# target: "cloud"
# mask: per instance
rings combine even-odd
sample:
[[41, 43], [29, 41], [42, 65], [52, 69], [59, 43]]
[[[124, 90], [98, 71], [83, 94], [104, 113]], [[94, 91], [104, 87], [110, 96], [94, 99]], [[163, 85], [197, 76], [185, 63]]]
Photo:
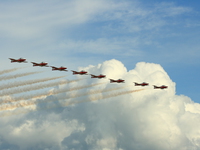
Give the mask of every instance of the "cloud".
[[1, 4], [1, 11], [4, 15], [0, 15], [0, 20], [4, 23], [0, 25], [1, 29], [0, 32], [4, 34], [4, 35], [8, 37], [28, 38], [32, 38], [39, 37], [48, 36], [51, 32], [55, 34], [54, 31], [65, 26], [65, 28], [81, 24], [85, 22], [95, 14], [103, 9], [103, 3], [98, 1], [85, 0], [83, 1], [76, 0], [72, 1], [60, 1], [58, 2], [54, 0], [48, 1], [42, 1], [38, 1], [30, 2], [25, 1], [9, 3], [9, 2]]
[[[85, 149], [98, 150], [102, 149], [109, 150], [123, 150], [127, 149], [146, 150], [163, 150], [192, 149], [196, 150], [200, 148], [199, 142], [200, 138], [199, 130], [200, 120], [200, 105], [192, 101], [189, 97], [182, 95], [176, 95], [176, 88], [175, 84], [168, 75], [161, 65], [152, 63], [140, 62], [136, 64], [135, 68], [131, 70], [127, 70], [125, 66], [118, 60], [113, 59], [104, 62], [95, 66], [91, 65], [87, 67], [80, 67], [79, 70], [83, 69], [92, 74], [106, 74], [107, 79], [98, 79], [86, 78], [81, 76], [77, 76], [78, 79], [85, 78], [81, 81], [55, 87], [55, 90], [70, 89], [81, 86], [85, 86], [98, 83], [104, 83], [97, 86], [93, 86], [56, 95], [47, 96], [42, 99], [35, 100], [36, 107], [31, 111], [32, 109], [22, 107], [7, 111], [13, 113], [4, 117], [1, 116], [0, 130], [1, 140], [4, 144], [0, 144], [1, 149], [63, 149]], [[118, 84], [116, 83], [109, 83], [109, 78], [119, 79], [120, 78], [125, 79], [125, 83]], [[146, 87], [138, 87], [134, 86], [133, 82], [148, 82], [150, 85]], [[153, 84], [158, 85], [167, 85], [168, 89], [161, 90], [159, 89], [153, 89]], [[69, 98], [65, 100], [58, 100], [64, 96]], [[106, 93], [106, 89], [115, 89]], [[132, 90], [142, 90], [135, 92], [127, 92]], [[126, 86], [126, 88], [117, 88], [121, 86]], [[41, 103], [40, 102], [49, 100], [49, 102]], [[96, 90], [101, 92], [91, 93]], [[75, 98], [71, 97], [69, 96], [73, 94]], [[20, 111], [25, 113], [20, 115]], [[2, 110], [1, 114], [5, 113]]]
[[189, 13], [193, 11], [192, 8], [188, 7], [180, 6], [176, 6], [175, 3], [169, 2], [171, 3], [164, 2], [160, 2], [162, 3], [157, 3], [155, 6], [155, 10], [159, 12], [164, 16], [167, 17], [171, 16], [175, 16], [180, 15], [185, 13]]
[[24, 1], [9, 3], [11, 2], [0, 2], [2, 3], [0, 11], [3, 15], [0, 16], [0, 20], [2, 23], [0, 26], [0, 32], [3, 37], [18, 40], [30, 40], [42, 39], [36, 42], [38, 44], [53, 40], [54, 42], [58, 40], [65, 35], [61, 33], [70, 34], [69, 30], [73, 30], [75, 32], [77, 26], [85, 24], [94, 24], [98, 23], [99, 33], [110, 32], [112, 35], [114, 31], [115, 32], [123, 34], [129, 32], [136, 32], [146, 30], [155, 30], [165, 25], [166, 21], [164, 18], [165, 15], [172, 16], [180, 15], [182, 14], [191, 12], [191, 8], [177, 6], [172, 3], [159, 3], [151, 8], [147, 8], [137, 1], [132, 2], [128, 1], [122, 2], [118, 1], [116, 2], [111, 0], [109, 1], [86, 0], [82, 1], [78, 0], [71, 1], [64, 1], [62, 0], [58, 2], [54, 0], [46, 1], [37, 1], [31, 2]]
[[[73, 38], [68, 37], [64, 40], [59, 41], [59, 49], [64, 52], [68, 51], [70, 55], [74, 56], [75, 55], [81, 56], [90, 55], [89, 60], [93, 57], [107, 57], [107, 59], [112, 58], [120, 59], [120, 57], [126, 57], [130, 56], [136, 59], [140, 58], [144, 58], [147, 60], [152, 61], [151, 58], [155, 58], [160, 62], [164, 60], [159, 58], [173, 57], [167, 53], [172, 49], [175, 51], [174, 48], [166, 49], [167, 46], [163, 43], [166, 43], [165, 38], [170, 39], [175, 37], [180, 36], [180, 33], [173, 31], [173, 27], [178, 27], [175, 25], [182, 25], [186, 23], [183, 16], [187, 16], [187, 14], [191, 14], [193, 10], [189, 7], [180, 6], [173, 3], [161, 3], [151, 4], [150, 8], [148, 4], [144, 4], [137, 1], [132, 2], [128, 1], [122, 2], [116, 2], [110, 1], [105, 5], [110, 7], [110, 9], [102, 9], [105, 11], [100, 11], [94, 15], [95, 17], [89, 19], [82, 28], [75, 28], [78, 30], [72, 30], [68, 35], [72, 36]], [[153, 48], [156, 53], [147, 50]], [[161, 43], [163, 39], [165, 42]], [[149, 57], [150, 54], [153, 57]]]
[[[107, 23], [103, 28], [106, 32], [111, 31], [119, 33], [130, 33], [146, 32], [155, 32], [162, 28], [163, 27], [167, 27], [165, 26], [169, 25], [168, 20], [170, 17], [177, 17], [182, 15], [191, 13], [193, 11], [191, 7], [178, 6], [173, 3], [165, 2], [149, 4], [150, 3], [142, 3], [138, 1], [125, 1], [127, 2], [119, 3], [121, 2], [115, 3], [115, 7], [113, 7], [112, 11], [108, 11], [104, 13], [98, 14], [101, 16], [102, 21], [107, 21]], [[175, 21], [171, 20], [170, 24]]]
[[[31, 118], [31, 120], [27, 120], [22, 124], [16, 125], [16, 123], [14, 128], [10, 127], [5, 127], [3, 133], [5, 134], [4, 137], [5, 140], [8, 140], [8, 142], [14, 145], [19, 146], [19, 149], [29, 149], [33, 148], [40, 149], [44, 149], [50, 146], [54, 149], [59, 149], [59, 143], [63, 138], [68, 136], [73, 132], [79, 132], [84, 131], [84, 125], [79, 125], [77, 120], [62, 120], [59, 115], [55, 114], [51, 114], [46, 117], [49, 117], [45, 119], [43, 118], [34, 118], [36, 119]], [[15, 140], [19, 138], [22, 140]], [[61, 128], [62, 132], [59, 132]]]
[[108, 55], [117, 56], [138, 56], [138, 57], [143, 55], [143, 52], [139, 50], [138, 51], [138, 47], [141, 43], [139, 38], [131, 38], [133, 39], [118, 37], [120, 38], [103, 38], [87, 40], [77, 40], [79, 41], [70, 40], [70, 39], [60, 42], [59, 47], [60, 49], [64, 49], [69, 51], [73, 50], [73, 53], [79, 54], [100, 55], [105, 55], [110, 56]]
[[[94, 0], [73, 0], [65, 1], [61, 0], [58, 2], [54, 0], [46, 1], [33, 1], [35, 2], [21, 0], [20, 2], [1, 2], [0, 11], [2, 15], [0, 17], [0, 35], [1, 39], [0, 43], [3, 55], [1, 61], [5, 63], [3, 58], [12, 55], [17, 58], [22, 56], [27, 58], [34, 57], [34, 59], [50, 61], [54, 60], [54, 63], [58, 63], [62, 60], [69, 64], [79, 66], [74, 61], [74, 56], [83, 58], [87, 55], [86, 65], [92, 64], [99, 59], [98, 63], [113, 58], [117, 59], [130, 57], [130, 56], [135, 58], [136, 62], [145, 60], [152, 61], [151, 58], [156, 59], [159, 63], [170, 59], [164, 59], [172, 56], [165, 53], [170, 50], [176, 53], [182, 60], [181, 56], [185, 54], [187, 50], [183, 53], [177, 53], [177, 49], [184, 50], [180, 47], [180, 43], [176, 50], [172, 47], [167, 49], [165, 48], [170, 47], [165, 39], [167, 36], [167, 40], [179, 36], [184, 37], [181, 31], [181, 35], [175, 31], [171, 27], [178, 27], [183, 26], [186, 14], [191, 14], [192, 9], [188, 7], [184, 7], [173, 3], [156, 3], [158, 4], [143, 3], [139, 1], [122, 1], [104, 0], [100, 1]], [[189, 19], [190, 24], [194, 22], [194, 20]], [[153, 52], [148, 50], [153, 48]], [[177, 21], [180, 21], [177, 26]], [[154, 52], [156, 49], [156, 55]]]

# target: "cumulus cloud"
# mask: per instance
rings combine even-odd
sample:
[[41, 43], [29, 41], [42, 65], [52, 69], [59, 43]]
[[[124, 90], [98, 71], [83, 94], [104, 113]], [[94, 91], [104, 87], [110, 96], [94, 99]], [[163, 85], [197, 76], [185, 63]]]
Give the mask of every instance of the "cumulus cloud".
[[[60, 143], [63, 139], [63, 138], [68, 136], [73, 132], [85, 131], [84, 126], [84, 125], [79, 124], [77, 120], [62, 120], [61, 116], [57, 114], [52, 113], [48, 115], [46, 119], [41, 116], [37, 116], [39, 117], [35, 118], [26, 119], [26, 121], [18, 118], [22, 124], [19, 124], [15, 123], [15, 126], [9, 126], [4, 128], [4, 130], [1, 130], [1, 134], [5, 134], [3, 139], [9, 143], [11, 145], [17, 145], [15, 146], [20, 148], [18, 149], [32, 149], [30, 148], [37, 149], [44, 149], [49, 147], [49, 146], [53, 148], [54, 149], [59, 149]], [[19, 140], [16, 139], [21, 139]]]
[[[91, 65], [87, 67], [80, 67], [79, 70], [83, 69], [93, 74], [103, 74], [107, 75], [107, 79], [94, 79], [87, 77], [77, 76], [77, 78], [84, 78], [84, 80], [56, 87], [55, 89], [73, 88], [82, 85], [88, 85], [102, 82], [103, 84], [61, 94], [48, 96], [35, 101], [42, 102], [43, 100], [52, 102], [41, 103], [37, 103], [35, 111], [19, 115], [17, 112], [24, 109], [29, 110], [28, 108], [17, 108], [8, 112], [13, 112], [13, 115], [1, 117], [0, 128], [1, 141], [0, 148], [3, 149], [46, 149], [72, 149], [81, 150], [85, 149], [94, 150], [124, 150], [128, 149], [143, 150], [196, 150], [200, 149], [200, 118], [200, 105], [192, 101], [189, 97], [182, 95], [176, 95], [176, 89], [175, 84], [170, 78], [161, 65], [152, 63], [141, 62], [137, 63], [134, 69], [128, 71], [124, 65], [119, 60], [111, 59], [95, 66]], [[120, 78], [125, 79], [125, 83], [118, 84], [116, 83], [109, 83], [109, 78], [117, 79]], [[138, 87], [134, 86], [133, 82], [148, 82], [150, 85], [146, 87]], [[159, 85], [167, 85], [168, 89], [161, 90], [152, 88], [154, 84]], [[126, 94], [122, 94], [118, 96], [112, 96], [123, 92], [142, 89], [144, 90]], [[128, 86], [123, 89], [117, 88], [108, 92], [104, 92], [108, 89], [122, 86]], [[70, 98], [70, 95], [82, 94], [91, 93], [75, 98]], [[99, 89], [103, 92], [94, 94], [89, 92]], [[69, 99], [59, 101], [59, 98], [65, 96]], [[110, 95], [110, 98], [103, 98], [105, 97]], [[98, 98], [92, 101], [94, 97]]]

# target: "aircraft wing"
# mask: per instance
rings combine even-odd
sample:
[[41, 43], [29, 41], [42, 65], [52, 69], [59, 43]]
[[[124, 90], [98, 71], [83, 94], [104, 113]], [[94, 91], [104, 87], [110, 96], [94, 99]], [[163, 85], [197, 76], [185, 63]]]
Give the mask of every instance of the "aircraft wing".
[[96, 78], [98, 76], [91, 74], [92, 79], [93, 78]]
[[58, 68], [53, 66], [49, 66], [53, 68], [51, 69], [60, 69]]
[[9, 58], [11, 60], [15, 60], [17, 59]]

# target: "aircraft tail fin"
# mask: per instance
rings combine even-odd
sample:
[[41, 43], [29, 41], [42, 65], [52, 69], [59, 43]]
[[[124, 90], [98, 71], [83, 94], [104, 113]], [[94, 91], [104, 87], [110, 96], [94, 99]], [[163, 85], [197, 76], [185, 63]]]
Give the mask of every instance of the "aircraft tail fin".
[[111, 79], [110, 78], [110, 83], [113, 83], [115, 81]]
[[90, 74], [92, 79], [93, 78], [96, 76], [92, 74]]
[[158, 87], [154, 85], [153, 84], [155, 90], [156, 89], [158, 88]]
[[9, 58], [11, 61], [11, 63], [16, 61], [14, 60], [16, 59]]
[[73, 75], [75, 75], [75, 71], [71, 70], [73, 73]]

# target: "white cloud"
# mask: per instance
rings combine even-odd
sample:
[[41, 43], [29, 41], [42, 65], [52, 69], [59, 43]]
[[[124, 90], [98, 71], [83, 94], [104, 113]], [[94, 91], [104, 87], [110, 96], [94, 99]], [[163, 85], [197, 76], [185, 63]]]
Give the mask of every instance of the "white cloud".
[[159, 3], [155, 5], [155, 7], [156, 5], [155, 10], [161, 13], [160, 15], [163, 15], [163, 17], [175, 16], [180, 15], [185, 13], [189, 13], [193, 11], [192, 8], [188, 7], [181, 6], [177, 6], [173, 3], [172, 2], [166, 3], [168, 2], [161, 2], [163, 3]]
[[24, 39], [28, 38], [43, 37], [53, 33], [55, 37], [56, 35], [55, 30], [59, 31], [59, 27], [60, 28], [66, 27], [65, 28], [84, 23], [103, 8], [104, 3], [97, 1], [86, 0], [82, 1], [77, 0], [71, 1], [62, 1], [58, 2], [53, 0], [51, 1], [39, 1], [29, 2], [23, 1], [19, 2], [7, 3], [1, 5], [1, 11], [3, 15], [0, 16], [0, 20], [2, 23], [0, 32], [6, 37], [12, 37], [10, 38], [16, 37]]
[[[107, 59], [116, 58], [118, 60], [121, 54], [123, 57], [132, 56], [136, 59], [141, 58], [139, 61], [144, 60], [149, 60], [148, 49], [157, 49], [159, 45], [159, 50], [164, 47], [170, 47], [163, 43], [157, 42], [168, 34], [170, 37], [177, 32], [170, 30], [169, 32], [163, 28], [176, 22], [174, 18], [192, 12], [191, 8], [180, 6], [173, 3], [159, 3], [156, 5], [152, 4], [151, 7], [148, 7], [149, 3], [145, 4], [138, 1], [115, 1], [111, 0], [107, 1], [89, 0], [73, 0], [66, 1], [60, 0], [59, 2], [54, 0], [46, 1], [22, 1], [15, 2], [1, 2], [0, 11], [0, 34], [1, 39], [0, 43], [3, 54], [8, 57], [11, 55], [16, 57], [33, 57], [38, 58], [38, 60], [44, 59], [46, 61], [53, 60], [56, 64], [60, 59], [73, 61], [74, 56], [80, 57], [84, 55], [79, 53], [84, 53], [90, 56], [92, 53], [92, 57], [87, 58], [88, 62], [94, 62], [96, 58], [101, 59], [98, 63]], [[161, 62], [160, 58], [167, 57], [166, 50], [164, 52], [153, 54], [154, 57]], [[172, 48], [173, 52], [177, 52], [178, 51]], [[172, 57], [170, 54], [168, 57]], [[170, 15], [171, 13], [175, 15]]]
[[[18, 118], [14, 121], [12, 125], [5, 126], [2, 130], [1, 128], [1, 135], [5, 141], [6, 141], [11, 145], [15, 145], [19, 147], [21, 148], [19, 149], [30, 149], [32, 148], [37, 149], [41, 149], [51, 147], [54, 149], [59, 149], [61, 143], [63, 139], [69, 136], [73, 132], [81, 132], [85, 130], [84, 125], [79, 124], [77, 120], [73, 119], [71, 120], [67, 120], [67, 119], [63, 120], [59, 114], [51, 113], [47, 115], [45, 119], [41, 114], [39, 115], [35, 118], [33, 116], [30, 118], [24, 118], [16, 117]], [[21, 122], [18, 125], [17, 120]]]
[[[200, 147], [199, 143], [200, 139], [200, 105], [193, 102], [190, 98], [183, 95], [175, 95], [175, 84], [170, 78], [163, 68], [158, 64], [142, 62], [136, 64], [136, 67], [132, 70], [127, 71], [126, 67], [119, 61], [112, 59], [96, 66], [91, 65], [85, 68], [81, 67], [79, 69], [83, 69], [93, 74], [98, 74], [102, 73], [107, 75], [107, 79], [92, 79], [86, 76], [77, 76], [85, 79], [78, 82], [57, 88], [69, 88], [103, 82], [106, 82], [100, 85], [75, 91], [67, 92], [68, 99], [64, 101], [55, 101], [61, 96], [57, 95], [53, 96], [49, 96], [44, 100], [56, 100], [51, 103], [38, 103], [38, 111], [29, 114], [9, 116], [1, 118], [0, 129], [1, 140], [7, 145], [0, 145], [2, 149], [6, 147], [10, 149], [14, 146], [20, 149], [67, 149], [116, 150], [134, 149], [139, 150], [184, 150], [198, 150]], [[74, 98], [70, 98], [70, 95], [74, 95], [88, 92], [94, 90], [103, 90], [123, 86], [128, 86], [124, 89], [107, 92], [101, 92], [100, 94], [90, 95]], [[112, 78], [116, 79], [120, 78], [125, 79], [125, 83], [119, 84], [113, 84], [109, 83], [108, 78]], [[138, 87], [134, 86], [133, 82], [147, 82], [151, 85], [147, 87]], [[161, 90], [159, 89], [153, 89], [153, 84], [160, 85], [167, 85], [168, 89]], [[136, 90], [138, 89], [144, 89], [144, 90], [116, 96], [123, 91]], [[59, 107], [54, 109], [46, 109], [49, 111], [42, 111], [40, 110], [54, 106]], [[66, 104], [69, 106], [63, 108], [58, 106]], [[93, 102], [87, 102], [91, 99], [96, 100]], [[65, 103], [70, 101], [70, 103]]]
[[[104, 21], [111, 21], [112, 19], [112, 22], [108, 22], [108, 23], [109, 24], [105, 25], [104, 30], [109, 31], [111, 31], [119, 33], [135, 33], [145, 31], [157, 32], [160, 28], [167, 26], [166, 25], [172, 24], [173, 21], [169, 23], [166, 17], [178, 17], [178, 15], [188, 14], [192, 12], [193, 11], [191, 7], [178, 6], [173, 3], [163, 2], [162, 3], [150, 4], [148, 3], [147, 5], [143, 4], [138, 1], [127, 1], [123, 3], [115, 3], [115, 6], [112, 11], [109, 11], [105, 13], [100, 14], [101, 16], [100, 18]], [[150, 5], [150, 7], [147, 6]]]
[[[192, 103], [188, 97], [175, 95], [175, 85], [161, 66], [156, 64], [143, 62], [136, 65], [136, 68], [127, 72], [123, 65], [119, 62], [115, 60], [111, 60], [103, 63], [102, 65], [92, 66], [85, 68], [87, 71], [94, 73], [99, 71], [102, 66], [108, 75], [117, 78], [122, 77], [130, 84], [134, 81], [141, 82], [145, 81], [150, 83], [150, 87], [146, 87], [144, 91], [127, 95], [102, 100], [99, 100], [97, 104], [91, 104], [84, 105], [87, 114], [85, 124], [86, 128], [87, 142], [90, 146], [91, 149], [101, 149], [105, 148], [110, 149], [152, 149], [195, 149], [196, 145], [191, 143], [192, 141], [188, 139], [187, 132], [193, 130], [192, 127], [180, 121], [180, 118], [186, 115], [185, 105]], [[166, 90], [154, 90], [151, 84], [157, 84], [159, 85], [164, 84], [170, 87]], [[112, 139], [113, 143], [113, 147], [110, 146], [104, 147], [110, 141], [107, 139]], [[116, 73], [112, 73], [115, 68], [119, 68]], [[90, 78], [84, 83], [91, 83]], [[74, 111], [76, 112], [76, 106], [73, 107]], [[136, 87], [131, 87], [129, 90], [135, 88]], [[99, 148], [100, 142], [102, 147]], [[190, 114], [195, 116], [198, 114]], [[110, 85], [110, 84], [107, 85], [107, 89]], [[119, 69], [122, 71], [118, 73]], [[188, 131], [185, 131], [186, 127]], [[184, 129], [181, 127], [184, 126]]]
[[[188, 97], [181, 95], [175, 95], [176, 91], [175, 84], [161, 66], [157, 64], [141, 62], [137, 64], [135, 69], [128, 71], [122, 63], [116, 60], [110, 60], [96, 66], [80, 67], [94, 74], [106, 74], [108, 78], [122, 78], [126, 80], [126, 84], [110, 84], [108, 80], [89, 79], [65, 86], [68, 87], [86, 85], [93, 83], [106, 81], [107, 83], [87, 89], [66, 93], [66, 95], [71, 94], [79, 94], [98, 89], [104, 89], [127, 85], [127, 88], [122, 90], [132, 90], [137, 88], [133, 86], [128, 86], [134, 82], [149, 82], [150, 86], [141, 91], [88, 103], [78, 104], [64, 108], [54, 109], [50, 109], [46, 112], [40, 111], [20, 116], [14, 115], [1, 118], [0, 129], [0, 149], [98, 149], [125, 149], [152, 150], [162, 149], [166, 150], [187, 149], [199, 149], [199, 114], [200, 105], [191, 101]], [[78, 58], [78, 53], [99, 54], [93, 62], [99, 62], [100, 59], [105, 60], [103, 53], [113, 57], [117, 56], [135, 56], [131, 59], [135, 60], [138, 56], [142, 57], [146, 53], [139, 51], [143, 45], [153, 45], [156, 43], [155, 32], [167, 25], [170, 17], [174, 17], [191, 12], [190, 8], [177, 6], [172, 3], [160, 3], [150, 8], [143, 7], [141, 3], [105, 1], [83, 0], [85, 1], [45, 1], [1, 3], [0, 16], [1, 50], [4, 51], [2, 57], [13, 55], [19, 57], [29, 57], [29, 60], [36, 59], [59, 63], [63, 63], [67, 60], [66, 64], [72, 67], [77, 61], [71, 61], [71, 56], [72, 50]], [[86, 29], [83, 38], [77, 39], [67, 33], [76, 32], [78, 26], [84, 24], [91, 24]], [[160, 85], [164, 84], [170, 87], [165, 90], [153, 90], [152, 84]], [[79, 97], [75, 99], [69, 99], [69, 101], [88, 100], [93, 97], [89, 96]], [[100, 93], [99, 97], [109, 96], [110, 93], [118, 94], [119, 92], [112, 91]], [[51, 106], [50, 103], [40, 104], [37, 105], [40, 108]], [[88, 55], [87, 59], [81, 59], [78, 63], [82, 62], [82, 65], [91, 58]], [[46, 97], [46, 100], [58, 99], [59, 96]], [[65, 101], [52, 103], [57, 106], [62, 105]], [[88, 37], [89, 32], [96, 32], [95, 36]], [[152, 58], [165, 59], [166, 57], [155, 56]], [[97, 30], [93, 30], [94, 25], [98, 25]], [[18, 110], [11, 110], [14, 114]], [[164, 34], [162, 31], [158, 34]], [[171, 53], [169, 56], [171, 61]]]
[[[176, 6], [172, 3], [160, 3], [152, 8], [145, 8], [137, 1], [131, 2], [127, 1], [123, 2], [108, 1], [86, 0], [82, 1], [78, 0], [71, 1], [58, 1], [52, 0], [50, 1], [39, 1], [29, 2], [25, 1], [15, 2], [11, 3], [7, 2], [2, 3], [1, 8], [1, 14], [0, 19], [1, 25], [0, 31], [4, 37], [24, 40], [29, 39], [41, 38], [49, 39], [50, 37], [56, 39], [60, 36], [63, 31], [67, 34], [67, 30], [71, 30], [74, 26], [86, 23], [97, 22], [100, 24], [105, 21], [107, 21], [104, 28], [102, 28], [104, 25], [99, 28], [103, 29], [107, 32], [106, 28], [112, 31], [120, 33], [127, 32], [135, 32], [145, 30], [151, 30], [160, 27], [164, 26], [166, 22], [163, 18], [167, 13], [168, 16], [180, 14], [187, 13], [191, 11], [191, 9], [186, 7]], [[164, 14], [160, 13], [160, 12], [164, 12]]]
[[112, 38], [114, 39], [108, 38], [101, 38], [93, 40], [82, 40], [76, 41], [68, 39], [68, 40], [63, 41], [59, 44], [59, 48], [64, 50], [67, 51], [72, 51], [77, 54], [81, 53], [85, 54], [84, 53], [91, 55], [92, 54], [101, 55], [124, 56], [136, 56], [138, 57], [143, 55], [143, 52], [139, 50], [138, 49], [138, 45], [142, 44], [139, 38], [131, 38], [133, 39], [128, 38], [124, 38], [120, 37], [122, 38]]

